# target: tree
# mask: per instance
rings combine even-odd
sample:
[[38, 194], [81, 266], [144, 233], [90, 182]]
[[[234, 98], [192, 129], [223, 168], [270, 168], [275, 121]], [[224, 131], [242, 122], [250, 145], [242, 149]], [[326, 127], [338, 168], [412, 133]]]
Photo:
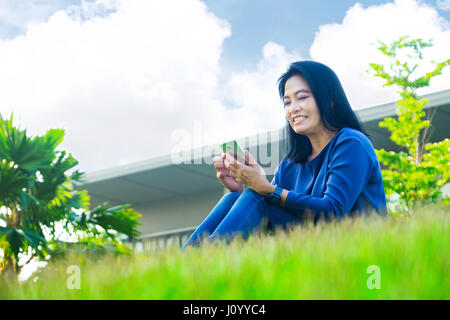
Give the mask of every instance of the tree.
[[[386, 118], [379, 123], [379, 127], [384, 127], [391, 131], [390, 139], [402, 148], [400, 152], [387, 151], [383, 149], [376, 150], [379, 161], [390, 169], [382, 170], [385, 191], [387, 196], [397, 193], [400, 197], [397, 209], [407, 210], [416, 205], [443, 201], [448, 204], [449, 198], [443, 198], [441, 188], [449, 181], [450, 173], [450, 140], [446, 139], [436, 143], [428, 143], [430, 136], [429, 129], [436, 110], [426, 114], [423, 108], [428, 101], [417, 94], [417, 89], [428, 86], [432, 78], [443, 73], [442, 69], [450, 64], [450, 59], [438, 63], [431, 61], [435, 66], [434, 70], [421, 75], [416, 75], [415, 71], [423, 59], [422, 50], [433, 45], [431, 40], [424, 42], [421, 38], [409, 40], [407, 35], [388, 45], [378, 40], [377, 48], [393, 61], [390, 65], [390, 72], [386, 71], [384, 65], [371, 63], [367, 72], [386, 80], [383, 86], [397, 86], [401, 99], [396, 102], [398, 119]], [[403, 53], [403, 61], [397, 58]], [[427, 120], [421, 119], [427, 115]]]
[[79, 163], [71, 154], [57, 148], [62, 141], [65, 133], [63, 129], [51, 129], [41, 136], [29, 137], [25, 131], [13, 125], [13, 114], [8, 121], [0, 117], [0, 249], [4, 252], [2, 258], [0, 254], [0, 274], [9, 270], [18, 275], [22, 266], [18, 264], [20, 254], [29, 255], [29, 261], [36, 256], [42, 260], [59, 257], [69, 248], [82, 248], [86, 250], [103, 251], [110, 249], [118, 253], [129, 253], [130, 249], [118, 240], [123, 234], [133, 240], [138, 234], [137, 227], [139, 214], [132, 209], [129, 204], [108, 208], [106, 202], [89, 211], [90, 199], [86, 190], [75, 191], [76, 185], [82, 181], [83, 173], [76, 169], [70, 174], [66, 173]]

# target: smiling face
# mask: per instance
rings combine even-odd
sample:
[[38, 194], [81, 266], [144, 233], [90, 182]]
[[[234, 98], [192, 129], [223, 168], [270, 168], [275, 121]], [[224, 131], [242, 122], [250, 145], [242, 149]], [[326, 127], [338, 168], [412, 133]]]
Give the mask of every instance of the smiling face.
[[314, 97], [308, 84], [302, 76], [298, 75], [294, 75], [288, 79], [285, 84], [285, 91], [283, 100], [287, 118], [292, 128], [296, 133], [308, 136], [316, 135], [326, 130], [321, 121], [319, 110]]

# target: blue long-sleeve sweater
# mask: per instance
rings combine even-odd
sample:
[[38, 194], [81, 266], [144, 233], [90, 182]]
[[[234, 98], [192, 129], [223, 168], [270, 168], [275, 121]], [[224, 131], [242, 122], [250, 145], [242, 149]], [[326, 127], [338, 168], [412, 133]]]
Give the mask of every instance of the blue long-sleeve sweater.
[[381, 169], [374, 149], [370, 141], [364, 134], [357, 130], [349, 128], [342, 128], [315, 158], [303, 164], [299, 164], [285, 158], [281, 162], [275, 171], [272, 184], [280, 187], [289, 191], [285, 204], [285, 209], [299, 215], [310, 209], [317, 217], [322, 213], [326, 216], [332, 214], [340, 218], [351, 212], [356, 213], [368, 212], [371, 208], [382, 214], [386, 214], [386, 199], [382, 180]]

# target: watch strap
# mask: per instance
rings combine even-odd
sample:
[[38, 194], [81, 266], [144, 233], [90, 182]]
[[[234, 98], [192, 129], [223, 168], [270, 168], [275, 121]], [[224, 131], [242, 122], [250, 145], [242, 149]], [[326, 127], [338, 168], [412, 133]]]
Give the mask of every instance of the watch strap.
[[277, 186], [276, 186], [274, 191], [266, 196], [267, 199], [271, 202], [275, 203], [279, 203], [280, 202], [283, 189]]

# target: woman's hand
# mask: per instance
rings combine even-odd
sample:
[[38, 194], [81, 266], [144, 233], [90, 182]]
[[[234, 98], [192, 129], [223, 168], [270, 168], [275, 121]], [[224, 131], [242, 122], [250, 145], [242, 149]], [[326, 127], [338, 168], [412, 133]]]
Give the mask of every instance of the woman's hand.
[[224, 162], [226, 167], [235, 181], [245, 184], [256, 192], [262, 195], [268, 194], [274, 191], [275, 187], [268, 181], [266, 177], [263, 169], [254, 159], [246, 149], [244, 152], [248, 165], [241, 163], [228, 153], [226, 155]]
[[237, 181], [232, 177], [230, 172], [225, 166], [224, 161], [227, 155], [223, 153], [220, 157], [216, 157], [212, 160], [214, 160], [214, 166], [216, 170], [217, 174], [217, 177], [221, 184], [225, 186], [226, 188], [232, 192], [237, 192], [241, 193], [244, 191], [244, 187], [243, 183]]

